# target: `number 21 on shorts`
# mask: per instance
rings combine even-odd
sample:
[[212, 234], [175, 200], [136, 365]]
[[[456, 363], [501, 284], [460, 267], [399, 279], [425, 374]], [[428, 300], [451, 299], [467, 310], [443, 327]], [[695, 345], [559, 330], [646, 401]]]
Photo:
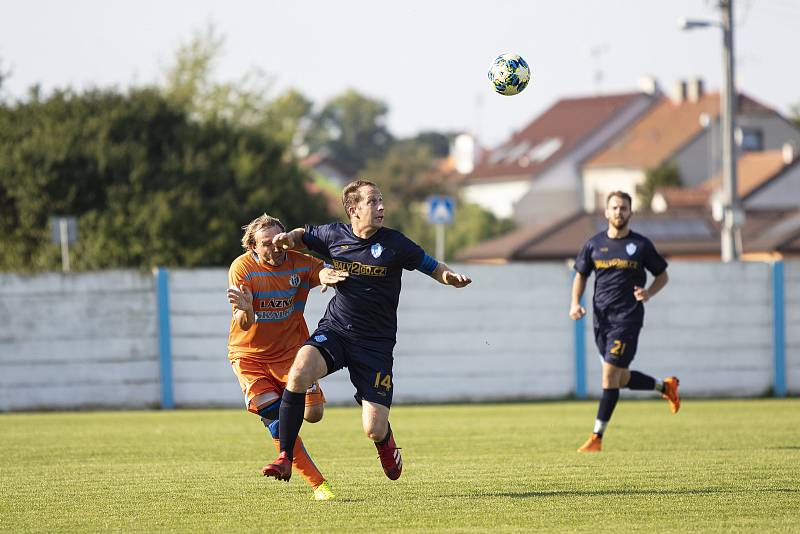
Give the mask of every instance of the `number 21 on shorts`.
[[627, 344], [621, 342], [621, 340], [613, 340], [613, 345], [611, 349], [610, 348], [610, 353], [615, 356], [622, 356], [624, 353]]
[[382, 386], [387, 390], [391, 390], [392, 386], [391, 378], [392, 379], [390, 374], [383, 375], [380, 371], [378, 371], [375, 378], [374, 385], [376, 389]]

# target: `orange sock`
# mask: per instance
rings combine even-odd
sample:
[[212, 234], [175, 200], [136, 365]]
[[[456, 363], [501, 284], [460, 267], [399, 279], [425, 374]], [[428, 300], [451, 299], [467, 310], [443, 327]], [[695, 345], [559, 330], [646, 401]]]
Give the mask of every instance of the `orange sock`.
[[[308, 482], [314, 489], [326, 480], [325, 479], [314, 463], [310, 456], [306, 451], [300, 436], [298, 436], [294, 446], [293, 457], [293, 466]], [[277, 450], [280, 451], [280, 440], [272, 438]]]

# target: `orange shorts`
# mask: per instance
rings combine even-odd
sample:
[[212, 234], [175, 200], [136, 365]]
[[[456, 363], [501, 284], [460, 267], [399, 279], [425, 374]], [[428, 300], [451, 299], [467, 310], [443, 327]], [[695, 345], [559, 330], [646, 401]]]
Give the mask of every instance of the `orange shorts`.
[[[266, 362], [262, 360], [249, 357], [243, 354], [230, 354], [232, 368], [238, 379], [244, 395], [247, 411], [258, 414], [258, 408], [271, 404], [281, 398], [287, 383], [289, 371], [293, 362], [293, 358], [278, 362]], [[306, 406], [322, 404], [325, 402], [325, 397], [319, 385], [316, 381], [307, 391], [305, 400]]]

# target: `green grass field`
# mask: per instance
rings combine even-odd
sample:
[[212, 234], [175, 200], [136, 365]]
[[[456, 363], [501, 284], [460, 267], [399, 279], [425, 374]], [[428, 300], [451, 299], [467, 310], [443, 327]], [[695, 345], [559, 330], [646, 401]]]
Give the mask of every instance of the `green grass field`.
[[288, 484], [261, 477], [259, 468], [276, 454], [256, 416], [235, 410], [20, 414], [0, 414], [0, 532], [425, 532], [638, 531], [643, 532], [800, 531], [800, 400], [687, 401], [679, 415], [671, 415], [664, 401], [621, 401], [599, 455], [578, 455], [575, 450], [589, 434], [596, 410], [596, 402], [425, 406], [396, 406], [391, 420], [405, 463], [402, 479], [393, 483], [384, 477], [373, 446], [360, 434], [360, 412], [355, 408], [330, 408], [321, 423], [303, 426], [303, 435], [309, 450], [332, 484], [338, 500], [315, 503], [305, 482], [297, 474]]

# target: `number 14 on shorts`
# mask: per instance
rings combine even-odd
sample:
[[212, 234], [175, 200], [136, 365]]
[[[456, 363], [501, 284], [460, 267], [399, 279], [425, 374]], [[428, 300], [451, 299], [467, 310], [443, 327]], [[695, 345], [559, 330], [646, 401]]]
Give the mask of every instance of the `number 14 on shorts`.
[[387, 391], [391, 390], [392, 386], [392, 378], [390, 374], [382, 374], [379, 370], [376, 374], [374, 384], [374, 388], [384, 387]]

